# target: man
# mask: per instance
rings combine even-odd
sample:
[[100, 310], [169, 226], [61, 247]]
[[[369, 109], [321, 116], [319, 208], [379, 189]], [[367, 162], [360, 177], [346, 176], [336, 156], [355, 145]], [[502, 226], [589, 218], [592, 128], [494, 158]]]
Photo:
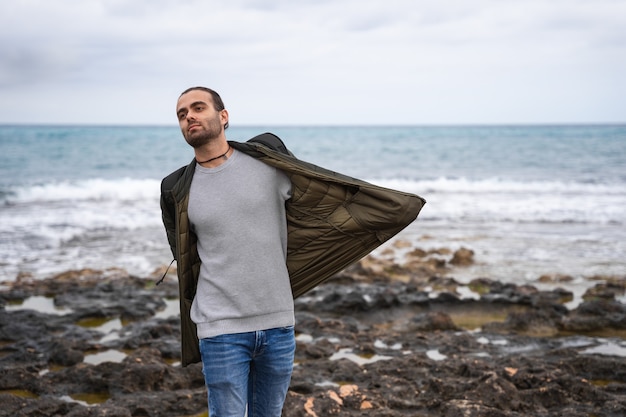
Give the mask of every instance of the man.
[[197, 87], [183, 91], [177, 102], [176, 113], [183, 136], [194, 151], [196, 164], [188, 196], [188, 217], [190, 230], [197, 238], [197, 252], [201, 263], [190, 315], [196, 325], [211, 416], [244, 416], [248, 406], [248, 416], [280, 416], [292, 373], [295, 348], [293, 298], [286, 264], [287, 236], [285, 201], [290, 198], [291, 186], [289, 178], [281, 171], [232, 148], [225, 137], [229, 116], [219, 95], [209, 88]]
[[416, 218], [425, 201], [419, 196], [376, 186], [299, 160], [290, 153], [279, 138], [269, 133], [262, 134], [244, 143], [225, 140], [225, 131], [228, 126], [228, 114], [220, 97], [215, 91], [204, 87], [193, 87], [182, 93], [178, 100], [176, 111], [183, 136], [194, 149], [195, 158], [190, 163], [164, 178], [161, 185], [161, 210], [169, 244], [176, 261], [179, 283], [181, 330], [181, 360], [183, 367], [202, 360], [208, 393], [210, 416], [243, 416], [247, 403], [249, 417], [280, 416], [291, 375], [294, 355], [293, 316], [293, 298], [300, 296], [367, 254], [402, 230]]

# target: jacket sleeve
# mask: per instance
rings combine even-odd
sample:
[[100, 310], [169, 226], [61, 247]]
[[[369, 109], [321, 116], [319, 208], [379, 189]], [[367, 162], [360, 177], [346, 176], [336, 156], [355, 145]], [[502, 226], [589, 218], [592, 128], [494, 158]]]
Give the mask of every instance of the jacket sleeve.
[[161, 189], [160, 204], [162, 215], [162, 220], [165, 228], [167, 239], [173, 256], [177, 261], [176, 234], [176, 215], [175, 200], [172, 191], [173, 187], [181, 176], [185, 168], [183, 167], [164, 178], [161, 183]]
[[170, 211], [164, 195], [161, 195], [161, 201], [160, 201], [162, 213], [162, 219], [166, 232], [168, 242], [174, 259], [176, 258], [175, 226], [174, 217]]

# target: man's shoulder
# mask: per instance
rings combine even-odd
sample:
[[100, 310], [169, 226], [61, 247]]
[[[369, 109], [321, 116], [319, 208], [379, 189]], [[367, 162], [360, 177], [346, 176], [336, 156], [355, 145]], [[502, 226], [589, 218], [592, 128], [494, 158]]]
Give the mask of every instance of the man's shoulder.
[[182, 166], [182, 167], [174, 171], [165, 177], [163, 179], [161, 183], [161, 191], [163, 192], [167, 190], [173, 190], [174, 186], [183, 175], [188, 166]]
[[284, 154], [293, 156], [292, 152], [289, 150], [285, 144], [279, 137], [272, 133], [268, 132], [256, 136], [252, 138], [247, 141], [249, 143], [258, 143], [267, 147], [273, 150]]

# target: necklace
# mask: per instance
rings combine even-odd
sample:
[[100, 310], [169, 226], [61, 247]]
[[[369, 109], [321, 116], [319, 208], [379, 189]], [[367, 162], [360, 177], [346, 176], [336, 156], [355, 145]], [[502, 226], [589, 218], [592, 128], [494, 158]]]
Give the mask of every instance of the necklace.
[[222, 158], [228, 159], [227, 155], [230, 150], [231, 150], [231, 147], [230, 144], [226, 152], [216, 157], [214, 157], [204, 161], [198, 161], [196, 158], [196, 161], [198, 164], [202, 164], [206, 163]]

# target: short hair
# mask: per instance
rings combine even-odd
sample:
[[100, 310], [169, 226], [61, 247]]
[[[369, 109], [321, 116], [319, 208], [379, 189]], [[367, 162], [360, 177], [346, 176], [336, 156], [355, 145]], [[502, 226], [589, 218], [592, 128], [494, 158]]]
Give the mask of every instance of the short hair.
[[[212, 98], [213, 104], [216, 111], [220, 111], [225, 109], [225, 106], [221, 97], [216, 91], [206, 87], [200, 86], [192, 87], [187, 89], [180, 94], [179, 98], [185, 94], [191, 91], [197, 90], [204, 91], [210, 94]], [[227, 129], [229, 125], [227, 121], [223, 129]]]

